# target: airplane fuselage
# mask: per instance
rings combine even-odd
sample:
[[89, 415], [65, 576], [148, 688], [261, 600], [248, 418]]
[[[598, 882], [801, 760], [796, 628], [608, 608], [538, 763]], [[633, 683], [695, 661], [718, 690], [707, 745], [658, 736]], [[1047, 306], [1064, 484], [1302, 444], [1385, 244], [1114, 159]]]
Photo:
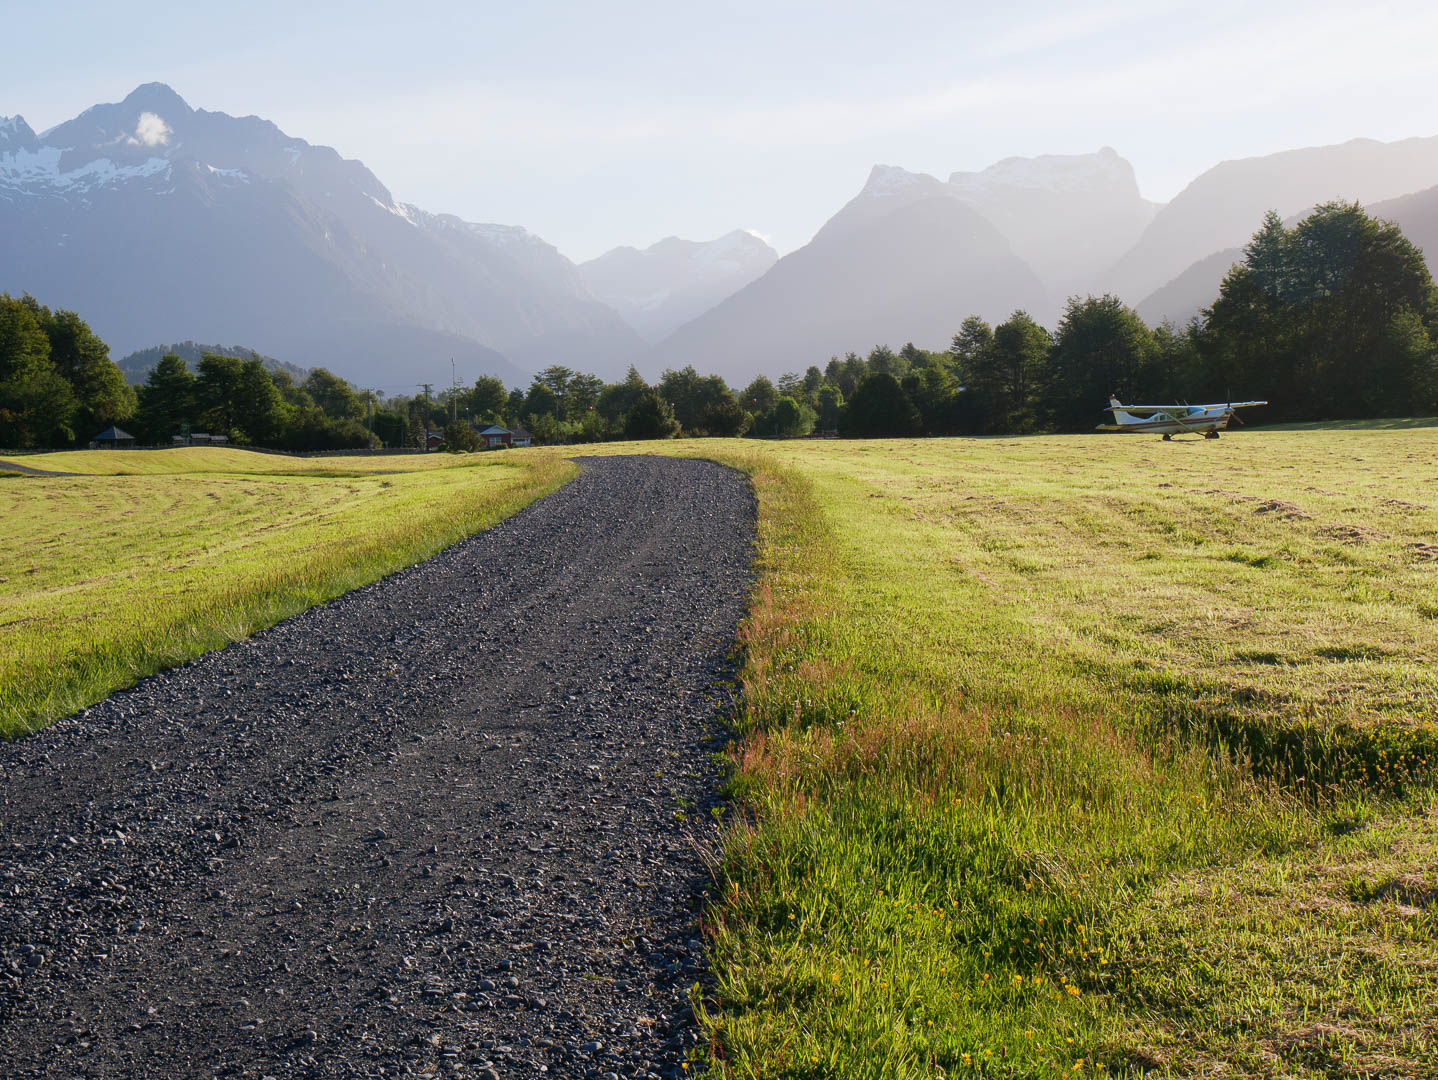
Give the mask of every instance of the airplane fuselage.
[[1226, 430], [1237, 409], [1266, 404], [1266, 401], [1227, 402], [1219, 404], [1193, 405], [1124, 406], [1115, 397], [1111, 397], [1108, 409], [1113, 415], [1114, 424], [1099, 426], [1104, 430], [1162, 435], [1166, 439], [1175, 434], [1197, 433], [1216, 439], [1219, 431]]
[[1170, 434], [1227, 430], [1233, 411], [1225, 405], [1189, 406], [1156, 412], [1146, 416], [1137, 416], [1123, 409], [1112, 409], [1116, 428], [1126, 432]]

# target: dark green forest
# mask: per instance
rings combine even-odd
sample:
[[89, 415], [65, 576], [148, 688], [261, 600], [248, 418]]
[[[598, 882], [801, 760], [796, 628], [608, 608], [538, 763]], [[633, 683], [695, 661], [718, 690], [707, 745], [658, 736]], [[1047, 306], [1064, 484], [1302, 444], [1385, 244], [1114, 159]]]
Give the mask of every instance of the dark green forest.
[[425, 445], [428, 432], [442, 433], [448, 448], [473, 449], [480, 429], [490, 424], [526, 428], [539, 444], [696, 436], [796, 437], [824, 431], [853, 436], [990, 435], [1093, 430], [1111, 392], [1125, 400], [1216, 402], [1238, 398], [1271, 401], [1252, 417], [1260, 423], [1433, 414], [1438, 408], [1438, 294], [1421, 254], [1393, 224], [1374, 219], [1355, 203], [1325, 203], [1290, 229], [1270, 212], [1226, 278], [1213, 305], [1186, 327], [1150, 326], [1114, 296], [1072, 298], [1053, 333], [1020, 310], [995, 327], [975, 316], [962, 319], [947, 351], [879, 346], [771, 379], [762, 375], [737, 392], [719, 376], [669, 369], [652, 385], [633, 368], [616, 384], [558, 365], [537, 373], [529, 387], [509, 389], [493, 375], [435, 395], [389, 397], [358, 389], [321, 367], [301, 377], [258, 356], [202, 355], [194, 369], [174, 352], [159, 358], [138, 390], [130, 388], [102, 342], [74, 312], [53, 311], [29, 297], [0, 296], [0, 446], [21, 449], [84, 445], [109, 424], [121, 424], [143, 444], [166, 444], [177, 434], [205, 431], [245, 444], [292, 451]]

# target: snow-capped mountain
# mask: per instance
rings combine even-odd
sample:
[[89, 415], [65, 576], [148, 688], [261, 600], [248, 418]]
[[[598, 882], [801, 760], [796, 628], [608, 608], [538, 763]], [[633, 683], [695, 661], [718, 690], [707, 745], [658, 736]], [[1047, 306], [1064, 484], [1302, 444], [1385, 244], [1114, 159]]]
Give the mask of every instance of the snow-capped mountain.
[[97, 105], [38, 137], [20, 117], [0, 120], [0, 251], [0, 290], [30, 292], [46, 303], [78, 310], [119, 354], [160, 339], [245, 340], [263, 351], [385, 387], [447, 377], [451, 356], [468, 377], [491, 370], [512, 383], [527, 383], [530, 371], [550, 363], [569, 363], [610, 374], [618, 374], [642, 344], [617, 314], [589, 295], [573, 265], [547, 243], [516, 227], [473, 224], [399, 203], [368, 169], [330, 149], [287, 136], [268, 120], [193, 109], [168, 86], [143, 85], [118, 104]]
[[778, 253], [757, 235], [745, 230], [736, 230], [714, 240], [700, 243], [671, 236], [642, 250], [627, 246], [616, 248], [578, 267], [581, 278], [593, 296], [615, 309], [648, 343], [658, 341], [682, 324], [703, 313], [765, 273], [778, 259]]

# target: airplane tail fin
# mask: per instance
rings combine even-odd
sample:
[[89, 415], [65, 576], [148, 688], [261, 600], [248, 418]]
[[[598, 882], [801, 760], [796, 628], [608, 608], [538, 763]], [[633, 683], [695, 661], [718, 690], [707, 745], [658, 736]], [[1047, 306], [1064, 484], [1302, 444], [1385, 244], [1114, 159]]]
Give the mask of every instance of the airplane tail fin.
[[1111, 410], [1117, 410], [1123, 408], [1123, 407], [1115, 395], [1111, 394], [1109, 398], [1109, 404], [1108, 408]]

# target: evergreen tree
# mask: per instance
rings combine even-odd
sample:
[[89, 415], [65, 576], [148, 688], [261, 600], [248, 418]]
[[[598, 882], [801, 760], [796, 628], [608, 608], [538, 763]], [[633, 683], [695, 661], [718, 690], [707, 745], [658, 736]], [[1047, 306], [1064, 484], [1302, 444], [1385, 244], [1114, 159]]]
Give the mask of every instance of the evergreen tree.
[[472, 416], [488, 425], [499, 421], [506, 412], [507, 393], [501, 379], [492, 375], [482, 375], [476, 381], [463, 406]]
[[966, 406], [976, 430], [987, 433], [1023, 433], [1035, 430], [1037, 423], [1036, 406], [1051, 344], [1050, 334], [1023, 310], [1014, 312], [1006, 322], [995, 328], [991, 344], [976, 355], [966, 379], [966, 395], [972, 395]]
[[890, 374], [897, 380], [901, 380], [909, 371], [910, 361], [907, 356], [896, 353], [886, 345], [880, 345], [872, 349], [868, 357], [867, 370], [871, 372], [880, 372]]
[[622, 429], [625, 419], [643, 394], [651, 389], [632, 364], [623, 382], [604, 387], [595, 406], [598, 413], [615, 431]]
[[867, 375], [849, 400], [845, 415], [847, 433], [861, 437], [918, 435], [922, 429], [922, 417], [895, 377], [887, 372], [877, 371]]
[[322, 367], [317, 367], [310, 372], [303, 385], [306, 393], [328, 418], [340, 420], [361, 420], [365, 415], [365, 405], [348, 382]]
[[52, 311], [27, 296], [24, 301], [36, 314], [50, 342], [50, 360], [58, 374], [70, 384], [78, 409], [75, 421], [81, 437], [85, 439], [110, 425], [129, 419], [137, 409], [136, 393], [127, 383], [122, 372], [109, 357], [109, 348], [75, 312], [63, 310]]
[[835, 384], [827, 383], [818, 390], [818, 424], [822, 431], [838, 431], [841, 413], [845, 403], [841, 389]]
[[710, 403], [706, 408], [701, 419], [701, 430], [709, 435], [719, 437], [738, 437], [748, 431], [753, 421], [752, 416], [746, 412], [732, 393], [726, 390], [723, 397]]
[[721, 376], [701, 376], [691, 364], [679, 371], [667, 370], [663, 372], [657, 390], [660, 396], [673, 407], [675, 417], [685, 431], [694, 432], [704, 428], [704, 418], [709, 409], [732, 395]]
[[[290, 417], [289, 410], [263, 363], [256, 355], [242, 362], [232, 404], [232, 420], [247, 441], [264, 446], [274, 446], [280, 441]], [[337, 419], [355, 421], [354, 416], [344, 416]]]
[[805, 400], [812, 406], [817, 406], [818, 400], [818, 394], [825, 380], [824, 373], [816, 366], [811, 365], [806, 370], [803, 378], [802, 389]]
[[185, 361], [177, 354], [172, 352], [164, 355], [150, 372], [144, 385], [139, 392], [138, 424], [149, 442], [166, 442], [171, 436], [179, 433], [182, 425], [192, 422], [196, 414], [196, 380]]
[[956, 375], [962, 382], [967, 381], [975, 370], [986, 365], [985, 354], [993, 345], [994, 333], [989, 324], [978, 315], [970, 315], [962, 323], [959, 333], [954, 336], [949, 352]]
[[239, 358], [209, 353], [203, 354], [199, 364], [195, 388], [196, 401], [199, 411], [198, 424], [215, 433], [231, 435], [237, 424], [235, 407], [245, 363]]
[[1271, 213], [1245, 250], [1245, 260], [1226, 275], [1217, 300], [1206, 312], [1195, 338], [1204, 371], [1205, 395], [1219, 401], [1230, 392], [1271, 400], [1267, 418], [1286, 420], [1355, 417], [1423, 412], [1438, 406], [1429, 390], [1435, 380], [1433, 342], [1438, 326], [1438, 295], [1421, 254], [1393, 224], [1372, 219], [1357, 203], [1325, 203], [1289, 231]]
[[959, 396], [959, 386], [947, 364], [936, 355], [925, 354], [919, 358], [918, 366], [913, 367], [903, 382], [904, 389], [921, 414], [924, 431], [930, 434], [950, 434], [957, 430], [958, 418], [956, 413]]
[[505, 417], [511, 422], [518, 423], [525, 410], [526, 395], [523, 390], [516, 388], [509, 393], [504, 413]]
[[672, 438], [680, 432], [680, 426], [671, 407], [659, 394], [651, 390], [641, 395], [627, 417], [625, 424], [625, 437], [634, 440]]
[[536, 417], [549, 416], [557, 420], [561, 418], [559, 397], [549, 383], [536, 378], [525, 395], [524, 399], [523, 410], [526, 417]]
[[841, 368], [841, 374], [837, 384], [846, 398], [852, 395], [869, 371], [866, 361], [851, 351], [845, 355]]
[[[814, 411], [788, 395], [780, 395], [771, 414], [774, 435], [784, 437], [797, 437], [809, 434], [813, 430], [814, 420]], [[769, 434], [765, 431], [759, 434]]]
[[755, 377], [739, 396], [740, 404], [754, 417], [757, 423], [761, 417], [768, 416], [772, 411], [777, 401], [778, 393], [771, 381], [763, 375]]
[[470, 452], [476, 450], [479, 444], [478, 436], [474, 428], [467, 420], [457, 419], [450, 422], [445, 428], [443, 434], [446, 449], [451, 452]]
[[18, 299], [0, 293], [0, 447], [21, 449], [64, 446], [73, 443], [76, 437], [75, 422], [80, 409], [71, 386], [56, 369], [50, 358], [50, 343], [31, 297]]
[[1153, 365], [1154, 344], [1152, 334], [1138, 315], [1113, 295], [1086, 298], [1070, 297], [1051, 348], [1045, 394], [1046, 414], [1060, 431], [1090, 430], [1099, 422], [1100, 412], [1113, 392], [1130, 401], [1155, 397], [1162, 388], [1154, 386]]

